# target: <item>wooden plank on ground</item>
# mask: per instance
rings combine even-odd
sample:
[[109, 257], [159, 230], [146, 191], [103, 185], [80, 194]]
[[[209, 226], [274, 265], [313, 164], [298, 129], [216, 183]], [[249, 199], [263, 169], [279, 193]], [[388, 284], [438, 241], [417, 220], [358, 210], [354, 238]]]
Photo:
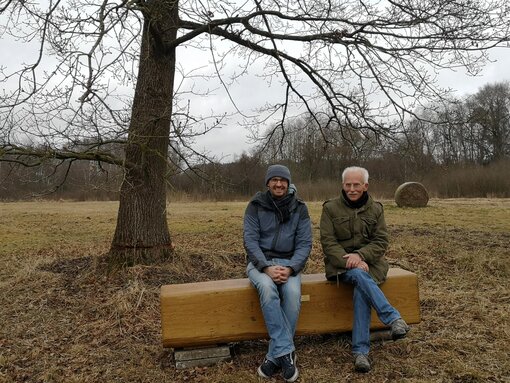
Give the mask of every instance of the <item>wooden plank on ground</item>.
[[223, 345], [224, 346], [209, 347], [205, 347], [193, 349], [179, 349], [174, 351], [175, 367], [179, 369], [207, 366], [213, 365], [223, 361], [231, 361], [231, 356], [230, 347]]
[[[164, 347], [187, 347], [264, 338], [268, 338], [256, 291], [247, 278], [183, 284], [165, 285], [161, 288], [161, 303], [162, 339]], [[302, 308], [296, 331], [298, 335], [342, 332], [352, 330], [352, 287], [344, 284], [337, 285], [326, 280], [323, 274], [309, 274], [302, 277]], [[389, 272], [388, 279], [381, 287], [388, 299], [400, 312], [403, 318], [410, 324], [419, 323], [420, 313], [417, 274], [393, 267]], [[379, 329], [385, 327], [373, 312], [372, 329]]]

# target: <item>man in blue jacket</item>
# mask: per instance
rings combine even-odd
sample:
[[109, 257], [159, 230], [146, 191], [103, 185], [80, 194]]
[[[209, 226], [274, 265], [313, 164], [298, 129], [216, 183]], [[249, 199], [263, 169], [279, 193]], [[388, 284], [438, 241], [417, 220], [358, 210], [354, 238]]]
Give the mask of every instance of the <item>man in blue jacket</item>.
[[247, 273], [248, 277], [257, 290], [266, 326], [270, 339], [268, 352], [257, 372], [260, 377], [269, 378], [281, 369], [286, 382], [295, 382], [299, 375], [296, 365], [296, 357], [293, 339], [301, 305], [301, 272], [306, 263], [312, 248], [312, 238], [311, 223], [307, 207], [304, 202], [296, 198], [296, 189], [291, 183], [290, 171], [284, 165], [271, 165], [267, 170], [265, 181], [267, 191], [257, 193], [248, 204], [244, 218], [244, 245], [248, 259]]

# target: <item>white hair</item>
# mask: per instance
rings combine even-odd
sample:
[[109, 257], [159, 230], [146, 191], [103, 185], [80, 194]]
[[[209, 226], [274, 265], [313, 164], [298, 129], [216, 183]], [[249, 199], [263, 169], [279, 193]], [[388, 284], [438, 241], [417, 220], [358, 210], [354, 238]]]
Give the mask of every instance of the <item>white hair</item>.
[[345, 176], [348, 172], [359, 172], [362, 174], [363, 182], [368, 184], [369, 176], [368, 170], [362, 167], [355, 166], [351, 166], [346, 168], [345, 168], [343, 172], [342, 173], [342, 182], [344, 182]]

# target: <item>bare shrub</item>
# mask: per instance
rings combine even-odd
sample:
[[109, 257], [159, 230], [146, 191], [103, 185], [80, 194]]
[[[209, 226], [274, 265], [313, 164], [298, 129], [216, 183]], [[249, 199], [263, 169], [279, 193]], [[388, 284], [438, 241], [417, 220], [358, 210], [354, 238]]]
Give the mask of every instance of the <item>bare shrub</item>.
[[475, 165], [467, 166], [454, 166], [443, 169], [438, 169], [428, 174], [425, 180], [430, 187], [434, 189], [439, 197], [448, 198], [457, 198], [461, 197], [474, 198], [508, 198], [510, 195], [510, 178], [506, 177], [510, 164], [510, 160], [503, 160], [484, 166]]

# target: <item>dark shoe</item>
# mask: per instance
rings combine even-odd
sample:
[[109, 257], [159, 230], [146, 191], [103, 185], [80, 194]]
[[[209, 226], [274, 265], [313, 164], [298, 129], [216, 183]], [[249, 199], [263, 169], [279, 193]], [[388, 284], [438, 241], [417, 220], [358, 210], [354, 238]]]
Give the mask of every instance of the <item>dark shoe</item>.
[[271, 378], [280, 368], [280, 367], [271, 361], [266, 358], [265, 358], [262, 364], [258, 367], [257, 372], [260, 377], [265, 378]]
[[396, 320], [391, 323], [391, 336], [393, 340], [397, 340], [405, 337], [410, 328], [409, 327], [404, 320], [400, 318]]
[[371, 367], [371, 365], [367, 355], [361, 354], [355, 354], [354, 358], [356, 359], [354, 361], [355, 371], [363, 373], [366, 373], [370, 371]]
[[294, 382], [298, 379], [299, 373], [295, 363], [297, 359], [295, 352], [290, 353], [279, 358], [279, 361], [283, 372], [283, 376], [286, 382]]

